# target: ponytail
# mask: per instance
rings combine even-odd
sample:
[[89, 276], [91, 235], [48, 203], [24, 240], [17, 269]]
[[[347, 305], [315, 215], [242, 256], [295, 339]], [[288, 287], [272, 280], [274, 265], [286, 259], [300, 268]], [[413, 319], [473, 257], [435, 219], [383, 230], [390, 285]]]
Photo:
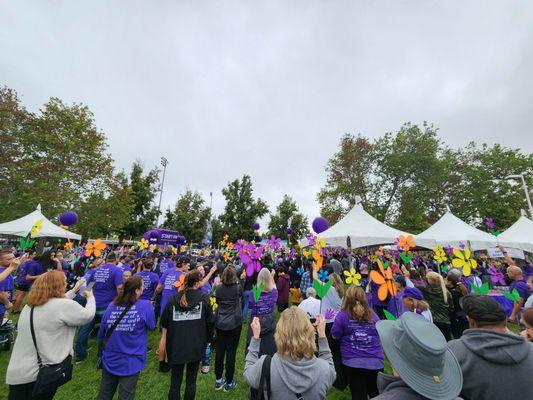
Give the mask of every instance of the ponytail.
[[188, 292], [193, 289], [195, 285], [199, 282], [201, 282], [202, 278], [200, 272], [197, 270], [191, 272], [185, 277], [185, 281], [184, 284], [185, 288], [183, 292], [183, 294], [180, 299], [180, 306], [184, 308], [188, 306], [188, 302], [186, 297]]
[[434, 283], [438, 282], [442, 291], [444, 300], [445, 303], [448, 304], [448, 295], [447, 297], [448, 292], [443, 277], [439, 274], [433, 271], [431, 271], [427, 273], [426, 277], [428, 278], [428, 282], [430, 281]]

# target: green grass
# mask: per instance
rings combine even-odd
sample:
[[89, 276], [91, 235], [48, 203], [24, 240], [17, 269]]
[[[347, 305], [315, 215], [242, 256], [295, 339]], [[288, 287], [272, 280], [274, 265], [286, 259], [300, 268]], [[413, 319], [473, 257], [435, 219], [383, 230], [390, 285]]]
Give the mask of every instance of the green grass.
[[[54, 400], [70, 400], [77, 399], [81, 400], [96, 399], [99, 390], [101, 371], [96, 370], [96, 359], [97, 345], [95, 337], [89, 340], [89, 357], [81, 364], [74, 366], [73, 379], [58, 390]], [[205, 375], [198, 373], [196, 398], [213, 400], [222, 399], [231, 400], [247, 398], [248, 388], [243, 378], [244, 357], [247, 327], [243, 326], [237, 357], [235, 376], [238, 381], [237, 387], [230, 392], [214, 391], [214, 352], [211, 359], [211, 371]], [[146, 369], [141, 373], [136, 392], [136, 399], [166, 399], [170, 383], [170, 374], [163, 374], [158, 371], [159, 364], [155, 350], [157, 349], [160, 336], [158, 331], [149, 333], [149, 346], [153, 349], [148, 355], [148, 364]], [[9, 360], [10, 352], [0, 352], [0, 375], [4, 382], [0, 387], [0, 400], [7, 399], [8, 387], [5, 383], [5, 374]], [[333, 388], [328, 395], [328, 399], [337, 400], [350, 398], [349, 388], [342, 392]], [[184, 380], [181, 388], [183, 394]]]
[[[89, 356], [82, 364], [74, 366], [73, 379], [68, 383], [59, 389], [55, 397], [56, 400], [77, 400], [96, 399], [99, 389], [101, 371], [96, 370], [96, 352], [97, 346], [95, 337], [89, 340]], [[237, 387], [231, 392], [214, 391], [214, 353], [211, 360], [211, 371], [205, 375], [199, 373], [197, 381], [197, 391], [196, 398], [213, 400], [222, 399], [247, 399], [248, 388], [243, 378], [244, 357], [247, 327], [243, 326], [237, 357], [236, 368]], [[136, 399], [162, 399], [167, 397], [170, 381], [170, 375], [158, 372], [158, 362], [155, 352], [161, 334], [157, 331], [149, 333], [149, 346], [153, 349], [148, 356], [148, 367], [141, 373], [137, 388]], [[350, 398], [350, 393], [348, 388], [343, 392], [333, 388], [327, 394], [327, 399], [338, 400]], [[0, 375], [5, 380], [5, 374], [9, 360], [10, 352], [0, 352]], [[0, 386], [0, 400], [7, 399], [8, 387], [5, 383]], [[508, 327], [514, 332], [518, 332], [518, 326], [514, 323]], [[390, 372], [390, 365], [386, 359], [385, 372]]]

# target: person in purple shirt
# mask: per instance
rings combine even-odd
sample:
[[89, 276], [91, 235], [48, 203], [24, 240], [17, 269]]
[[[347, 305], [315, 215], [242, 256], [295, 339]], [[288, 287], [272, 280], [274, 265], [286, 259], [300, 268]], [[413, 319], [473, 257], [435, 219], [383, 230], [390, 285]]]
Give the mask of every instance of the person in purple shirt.
[[179, 290], [175, 283], [180, 280], [181, 275], [187, 274], [189, 270], [190, 266], [190, 259], [187, 257], [180, 257], [177, 262], [175, 268], [166, 270], [165, 272], [161, 277], [155, 291], [154, 298], [156, 294], [161, 292], [160, 315], [162, 315], [168, 302]]
[[[253, 291], [249, 293], [249, 307], [252, 319], [258, 316], [261, 326], [261, 339], [259, 356], [266, 354], [273, 356], [276, 351], [276, 347], [274, 339], [274, 335], [276, 324], [274, 314], [278, 297], [278, 292], [273, 277], [275, 270], [270, 271], [266, 268], [262, 268], [257, 276], [257, 286], [262, 285], [262, 290], [257, 301], [254, 298]], [[249, 329], [247, 335], [246, 349], [248, 349], [252, 336], [253, 330]]]
[[22, 304], [27, 292], [28, 292], [30, 287], [29, 283], [26, 279], [29, 267], [33, 264], [38, 264], [34, 259], [36, 255], [36, 251], [32, 250], [28, 252], [29, 260], [21, 264], [19, 268], [17, 273], [17, 277], [15, 281], [15, 287], [16, 289], [14, 297], [13, 309], [13, 313], [19, 313]]
[[377, 380], [378, 373], [384, 368], [384, 357], [379, 338], [375, 325], [379, 318], [369, 305], [363, 288], [352, 285], [347, 290], [342, 310], [336, 316], [331, 332], [333, 338], [340, 341], [340, 352], [347, 379], [353, 399], [363, 399], [372, 398], [378, 395]]
[[[203, 293], [209, 296], [211, 293], [212, 286], [210, 282], [210, 280], [213, 275], [216, 271], [217, 267], [211, 263], [207, 263], [204, 267], [204, 265], [199, 265], [196, 269], [200, 272], [202, 279], [200, 289]], [[205, 269], [210, 266], [209, 272], [206, 274]]]
[[159, 277], [153, 272], [151, 270], [154, 264], [152, 260], [146, 260], [146, 259], [142, 261], [142, 271], [141, 271], [134, 275], [141, 277], [143, 281], [143, 285], [144, 289], [141, 295], [140, 299], [145, 300], [152, 300], [156, 288], [159, 282]]
[[[13, 294], [14, 286], [14, 277], [10, 274], [4, 279], [0, 283], [0, 325], [2, 324], [4, 316], [7, 310], [12, 307]], [[5, 266], [0, 265], [0, 274], [6, 270], [9, 266], [3, 267]]]
[[87, 358], [87, 347], [90, 334], [97, 322], [101, 319], [109, 305], [117, 295], [122, 288], [123, 280], [123, 275], [121, 270], [115, 265], [117, 261], [117, 254], [112, 252], [106, 256], [106, 263], [94, 268], [92, 273], [86, 273], [86, 286], [94, 281], [93, 292], [96, 303], [96, 311], [95, 316], [92, 321], [80, 327], [76, 340], [75, 348], [76, 358], [76, 363], [80, 363]]
[[[155, 315], [151, 302], [140, 298], [144, 290], [143, 280], [141, 276], [133, 276], [125, 282], [122, 291], [108, 307], [102, 319], [98, 334], [98, 341], [102, 356], [102, 377], [99, 395], [99, 400], [112, 400], [118, 385], [119, 399], [124, 400], [134, 400], [136, 387], [140, 372], [147, 367], [147, 331], [155, 329]], [[109, 333], [111, 328], [124, 312], [115, 329]]]
[[[159, 262], [156, 268], [156, 273], [160, 276], [162, 276], [168, 269], [172, 269], [176, 267], [175, 263], [170, 255], [167, 255], [165, 259]], [[180, 259], [176, 260], [177, 261]]]
[[523, 271], [519, 267], [515, 266], [509, 266], [506, 271], [508, 276], [512, 281], [508, 291], [512, 292], [516, 289], [520, 297], [519, 301], [514, 303], [513, 309], [509, 317], [509, 321], [516, 322], [517, 317], [520, 311], [521, 307], [523, 307], [530, 294], [530, 291], [526, 281], [523, 277]]
[[54, 268], [62, 271], [61, 263], [55, 256], [55, 252], [49, 250], [45, 252], [39, 257], [35, 258], [36, 262], [29, 265], [27, 271], [26, 280], [30, 287], [37, 278], [49, 270]]

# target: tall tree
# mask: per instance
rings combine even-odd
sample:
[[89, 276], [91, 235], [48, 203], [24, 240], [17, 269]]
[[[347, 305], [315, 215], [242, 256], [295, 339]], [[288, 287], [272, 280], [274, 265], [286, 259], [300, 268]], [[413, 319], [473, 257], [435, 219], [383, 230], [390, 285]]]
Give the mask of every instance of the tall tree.
[[159, 211], [155, 203], [155, 199], [159, 189], [159, 170], [155, 168], [149, 171], [145, 175], [144, 168], [140, 160], [136, 160], [132, 166], [129, 185], [130, 187], [133, 205], [132, 217], [129, 222], [123, 228], [121, 237], [138, 237], [157, 224], [157, 219]]
[[188, 242], [202, 243], [206, 231], [207, 225], [211, 218], [211, 211], [209, 207], [206, 207], [204, 199], [198, 192], [187, 189], [179, 198], [173, 210], [168, 209], [166, 213], [164, 226], [167, 228], [177, 230], [186, 238]]
[[96, 238], [110, 236], [114, 236], [123, 230], [124, 226], [132, 219], [133, 204], [131, 190], [127, 178], [124, 173], [118, 173], [108, 185], [108, 189], [105, 191], [100, 190], [90, 194], [86, 200], [80, 205], [78, 213], [80, 217], [75, 229], [79, 233], [86, 238]]
[[86, 197], [100, 188], [104, 188], [113, 176], [113, 167], [111, 158], [107, 153], [107, 142], [104, 134], [96, 128], [93, 115], [87, 107], [80, 104], [67, 105], [57, 98], [51, 98], [37, 114], [30, 113], [22, 106], [16, 92], [3, 87], [0, 91], [0, 136], [2, 147], [0, 154], [0, 219], [4, 220], [19, 217], [35, 209], [36, 204], [41, 202], [43, 212], [53, 219], [66, 209], [76, 209]]
[[269, 235], [273, 235], [285, 239], [289, 239], [286, 231], [289, 226], [293, 231], [293, 239], [300, 239], [309, 233], [308, 222], [307, 218], [300, 212], [296, 203], [292, 198], [287, 195], [284, 195], [283, 199], [276, 209], [276, 213], [270, 215], [270, 221], [268, 227], [269, 231]]
[[355, 136], [347, 133], [340, 139], [339, 150], [329, 160], [326, 166], [327, 180], [324, 188], [318, 193], [317, 198], [321, 206], [321, 214], [329, 220], [332, 224], [336, 222], [355, 205], [356, 199], [359, 195], [363, 206], [367, 209], [372, 208], [370, 200], [370, 193], [372, 189], [371, 175], [373, 168], [373, 147], [367, 138], [360, 135]]
[[226, 205], [224, 211], [219, 217], [225, 232], [229, 235], [231, 240], [235, 240], [242, 239], [249, 240], [253, 239], [253, 224], [268, 212], [267, 204], [261, 199], [254, 199], [251, 179], [248, 175], [244, 175], [242, 180], [237, 179], [229, 183], [226, 187], [221, 190], [226, 200]]

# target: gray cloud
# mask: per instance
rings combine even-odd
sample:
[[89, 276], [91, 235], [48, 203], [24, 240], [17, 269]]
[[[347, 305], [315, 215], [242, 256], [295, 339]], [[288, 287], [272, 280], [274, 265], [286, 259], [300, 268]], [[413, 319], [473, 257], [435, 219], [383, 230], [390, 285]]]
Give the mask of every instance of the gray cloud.
[[529, 2], [468, 1], [464, 2], [406, 1], [401, 2], [321, 1], [128, 1], [41, 1], [0, 1], [0, 74], [3, 83], [19, 91], [28, 107], [35, 110], [51, 96], [87, 104], [95, 113], [97, 125], [108, 135], [111, 152], [119, 169], [127, 169], [133, 160], [140, 157], [149, 167], [158, 163], [162, 154], [170, 160], [163, 204], [168, 207], [186, 187], [198, 189], [208, 200], [208, 192], [214, 192], [214, 210], [220, 212], [224, 204], [220, 190], [228, 181], [248, 172], [252, 177], [256, 193], [274, 208], [285, 192], [293, 196], [311, 219], [319, 213], [315, 196], [325, 179], [324, 166], [344, 132], [360, 132], [372, 138], [400, 127], [406, 121], [419, 123], [426, 119], [439, 127], [442, 138], [452, 146], [462, 146], [470, 140], [499, 143], [533, 152], [532, 134], [533, 4]]

